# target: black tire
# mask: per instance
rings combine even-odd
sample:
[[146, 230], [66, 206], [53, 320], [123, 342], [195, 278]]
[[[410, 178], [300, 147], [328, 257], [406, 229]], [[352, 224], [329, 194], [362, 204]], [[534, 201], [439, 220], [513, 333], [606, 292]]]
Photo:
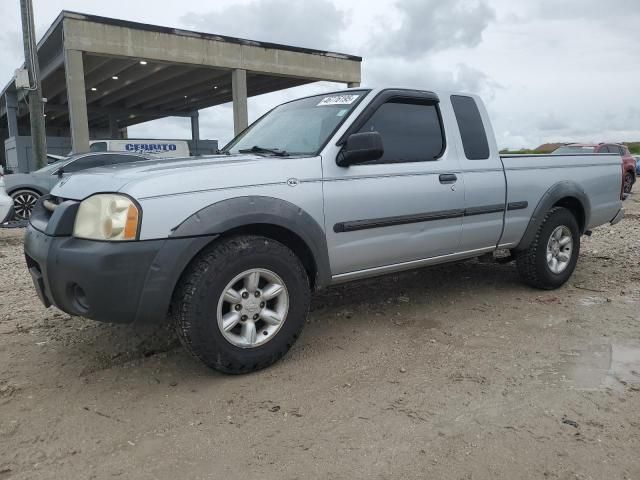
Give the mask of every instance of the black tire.
[[[241, 374], [265, 368], [284, 356], [297, 339], [306, 321], [310, 302], [310, 290], [308, 276], [298, 257], [286, 246], [269, 238], [250, 235], [228, 237], [215, 243], [200, 254], [186, 270], [174, 293], [171, 310], [179, 338], [188, 351], [209, 367], [230, 374]], [[267, 269], [277, 274], [284, 282], [289, 298], [288, 311], [281, 327], [267, 343], [250, 348], [238, 347], [226, 339], [218, 326], [217, 315], [218, 302], [228, 283], [242, 272], [256, 268]]]
[[632, 188], [635, 181], [634, 175], [630, 172], [626, 172], [623, 179], [623, 192], [628, 194], [632, 192]]
[[[520, 276], [525, 283], [536, 288], [547, 290], [559, 288], [570, 278], [574, 270], [579, 256], [580, 244], [580, 232], [576, 218], [567, 208], [555, 207], [548, 212], [540, 226], [532, 243], [526, 250], [517, 255], [516, 264]], [[566, 226], [570, 230], [573, 243], [573, 247], [568, 265], [562, 272], [557, 274], [551, 271], [547, 261], [547, 245], [554, 230], [560, 226]]]
[[38, 199], [41, 195], [36, 191], [29, 189], [19, 189], [10, 194], [13, 200], [14, 206], [14, 218], [18, 220], [28, 220], [30, 217], [34, 206]]

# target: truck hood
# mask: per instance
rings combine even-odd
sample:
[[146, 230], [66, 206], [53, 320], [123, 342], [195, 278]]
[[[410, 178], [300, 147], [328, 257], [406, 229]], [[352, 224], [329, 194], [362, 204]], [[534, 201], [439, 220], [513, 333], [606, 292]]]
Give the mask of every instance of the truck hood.
[[[316, 169], [308, 169], [308, 160], [314, 157], [281, 157], [252, 155], [221, 155], [184, 159], [166, 159], [135, 162], [106, 167], [96, 168], [64, 178], [50, 191], [53, 195], [68, 199], [81, 200], [97, 192], [118, 192], [125, 193], [137, 199], [142, 199], [194, 192], [283, 182], [290, 178], [297, 178], [304, 173], [308, 175]], [[317, 164], [320, 171], [319, 156]]]

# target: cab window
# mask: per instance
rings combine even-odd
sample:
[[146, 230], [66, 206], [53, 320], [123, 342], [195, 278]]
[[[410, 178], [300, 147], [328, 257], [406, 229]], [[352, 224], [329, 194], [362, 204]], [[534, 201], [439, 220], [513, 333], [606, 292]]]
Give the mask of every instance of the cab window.
[[364, 124], [358, 132], [379, 132], [382, 137], [384, 149], [384, 155], [379, 159], [364, 164], [379, 164], [430, 161], [436, 160], [442, 155], [444, 148], [444, 134], [437, 105], [433, 104], [415, 103], [410, 100], [392, 100], [381, 105]]

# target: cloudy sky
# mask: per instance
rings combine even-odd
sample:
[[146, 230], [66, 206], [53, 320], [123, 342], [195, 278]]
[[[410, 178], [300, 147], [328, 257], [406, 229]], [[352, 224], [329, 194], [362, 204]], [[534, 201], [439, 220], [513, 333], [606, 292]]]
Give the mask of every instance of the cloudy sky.
[[[640, 0], [429, 0], [366, 1], [347, 0], [180, 0], [137, 1], [133, 0], [34, 0], [36, 27], [42, 33], [62, 9], [260, 40], [335, 51], [363, 56], [363, 86], [398, 86], [469, 91], [482, 94], [488, 106], [500, 147], [534, 147], [546, 141], [640, 141]], [[0, 84], [5, 84], [22, 60], [19, 0], [0, 0], [3, 23], [0, 38]], [[215, 138], [223, 144], [232, 136], [232, 118], [230, 104], [201, 111], [201, 138]], [[251, 98], [249, 105], [250, 121], [285, 99], [336, 88], [327, 82]], [[188, 120], [175, 118], [144, 124], [130, 129], [131, 136], [186, 137], [190, 134]]]

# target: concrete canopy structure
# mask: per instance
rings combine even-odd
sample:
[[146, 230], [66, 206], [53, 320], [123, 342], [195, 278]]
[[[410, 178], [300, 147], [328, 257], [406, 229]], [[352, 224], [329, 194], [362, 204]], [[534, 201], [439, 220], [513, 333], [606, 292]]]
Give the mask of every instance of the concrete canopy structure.
[[[71, 135], [74, 152], [88, 151], [90, 132], [108, 132], [111, 138], [117, 138], [120, 130], [129, 126], [155, 119], [171, 116], [191, 117], [193, 141], [199, 139], [198, 110], [233, 101], [234, 130], [236, 134], [248, 125], [247, 97], [284, 89], [317, 81], [341, 82], [351, 86], [358, 86], [361, 78], [361, 57], [137, 23], [109, 18], [63, 11], [38, 43], [38, 54], [40, 66], [48, 135]], [[12, 80], [3, 90], [0, 99], [0, 129], [6, 121], [9, 137], [21, 135], [28, 128], [28, 111], [23, 100], [23, 92], [17, 92]]]

